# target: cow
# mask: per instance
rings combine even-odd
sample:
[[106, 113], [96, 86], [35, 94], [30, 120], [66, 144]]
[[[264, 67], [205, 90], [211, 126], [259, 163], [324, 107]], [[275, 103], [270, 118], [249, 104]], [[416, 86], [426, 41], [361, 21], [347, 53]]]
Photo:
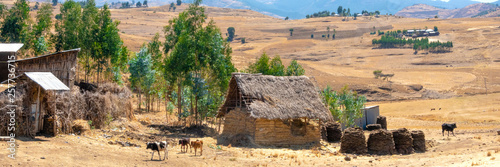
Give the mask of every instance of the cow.
[[435, 109], [436, 108], [431, 108], [430, 111], [434, 111]]
[[186, 153], [187, 151], [188, 145], [191, 151], [191, 147], [192, 147], [190, 143], [190, 138], [183, 138], [179, 140], [179, 145], [181, 145], [181, 151], [182, 153], [184, 148]]
[[157, 151], [159, 156], [159, 159], [162, 160], [161, 157], [160, 152], [160, 151], [164, 151], [164, 158], [163, 160], [168, 159], [168, 148], [167, 150], [168, 142], [166, 141], [163, 141], [159, 142], [147, 142], [146, 145], [147, 146], [146, 149], [151, 149], [153, 151], [152, 154], [151, 160], [153, 160], [154, 152]]
[[191, 147], [194, 147], [195, 153], [195, 157], [196, 155], [197, 149], [200, 148], [200, 157], [202, 154], [203, 148], [202, 150], [203, 145], [203, 141], [199, 140], [195, 140], [197, 141], [191, 141]]
[[443, 124], [442, 125], [442, 134], [444, 137], [444, 131], [448, 131], [448, 135], [449, 137], [449, 132], [451, 131], [453, 135], [454, 136], [455, 136], [453, 131], [456, 127], [457, 129], [456, 123], [448, 124], [449, 123], [445, 123]]

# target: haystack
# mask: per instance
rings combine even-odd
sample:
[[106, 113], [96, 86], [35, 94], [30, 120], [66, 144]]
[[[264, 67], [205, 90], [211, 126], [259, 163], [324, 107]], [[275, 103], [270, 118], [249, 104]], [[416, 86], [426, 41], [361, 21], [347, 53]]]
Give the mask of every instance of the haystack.
[[323, 139], [329, 142], [337, 142], [341, 140], [342, 134], [341, 124], [337, 122], [328, 122], [322, 125], [322, 133]]
[[340, 152], [345, 153], [363, 154], [367, 152], [367, 147], [365, 138], [363, 130], [360, 128], [346, 128], [342, 136], [341, 143], [341, 147]]
[[411, 133], [405, 128], [399, 128], [401, 129], [393, 130], [392, 132], [395, 144], [395, 147], [399, 154], [409, 154], [414, 153], [413, 144], [413, 139]]
[[220, 109], [217, 117], [220, 118], [224, 117], [224, 128], [222, 133], [218, 140], [218, 144], [232, 144], [222, 142], [230, 142], [235, 140], [227, 140], [235, 136], [244, 135], [249, 136], [257, 145], [267, 145], [282, 146], [299, 145], [318, 142], [321, 138], [321, 130], [319, 125], [323, 122], [332, 121], [331, 113], [326, 108], [321, 101], [318, 91], [311, 80], [305, 76], [287, 76], [281, 77], [255, 74], [233, 73], [229, 85], [229, 89], [224, 104]]
[[426, 146], [425, 135], [423, 131], [419, 130], [413, 130], [411, 133], [411, 135], [413, 139], [413, 147], [416, 152], [425, 152], [426, 150]]
[[380, 124], [382, 129], [388, 130], [387, 129], [387, 121], [385, 116], [377, 116], [377, 119], [376, 124]]
[[392, 133], [386, 130], [381, 129], [373, 131], [370, 135], [367, 142], [368, 152], [374, 154], [384, 155], [388, 155], [397, 153], [394, 142]]
[[90, 126], [88, 122], [89, 121], [81, 120], [83, 119], [79, 119], [72, 122], [72, 129], [74, 133], [79, 134], [84, 134], [89, 131], [90, 131]]

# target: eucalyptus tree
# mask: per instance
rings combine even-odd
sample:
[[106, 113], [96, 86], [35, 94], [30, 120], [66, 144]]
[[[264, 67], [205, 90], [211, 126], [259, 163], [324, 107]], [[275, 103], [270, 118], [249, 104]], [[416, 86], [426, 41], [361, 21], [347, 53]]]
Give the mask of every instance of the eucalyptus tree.
[[[198, 78], [206, 80], [208, 86], [213, 89], [221, 92], [225, 92], [228, 86], [229, 81], [232, 72], [236, 71], [231, 61], [231, 55], [232, 51], [227, 42], [222, 37], [220, 29], [216, 26], [214, 21], [206, 22], [205, 8], [200, 6], [202, 0], [197, 0], [187, 8], [188, 9], [180, 13], [179, 16], [169, 21], [169, 25], [164, 27], [165, 38], [164, 47], [164, 53], [167, 55], [164, 61], [164, 78], [172, 84], [176, 83], [177, 89], [177, 96], [178, 114], [181, 115], [182, 103], [182, 91], [184, 85], [193, 85], [188, 78]], [[198, 113], [196, 105], [194, 111], [196, 115]], [[195, 96], [195, 103], [200, 98]]]

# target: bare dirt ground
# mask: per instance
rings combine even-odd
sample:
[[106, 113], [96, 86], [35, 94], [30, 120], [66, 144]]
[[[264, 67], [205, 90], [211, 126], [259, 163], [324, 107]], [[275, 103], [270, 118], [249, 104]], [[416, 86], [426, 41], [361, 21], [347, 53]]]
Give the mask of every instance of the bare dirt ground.
[[[303, 147], [280, 148], [272, 147], [257, 147], [253, 148], [221, 146], [217, 149], [216, 140], [212, 135], [215, 125], [209, 125], [202, 130], [170, 127], [165, 127], [165, 112], [141, 114], [136, 115], [138, 121], [115, 120], [106, 129], [95, 129], [80, 135], [69, 134], [52, 137], [39, 136], [35, 139], [18, 138], [16, 160], [10, 160], [4, 151], [0, 152], [0, 163], [4, 166], [165, 166], [305, 166], [477, 166], [494, 166], [500, 164], [500, 137], [494, 130], [499, 127], [499, 111], [491, 111], [496, 116], [483, 122], [465, 118], [458, 122], [455, 136], [442, 136], [440, 128], [441, 121], [415, 117], [419, 114], [399, 115], [395, 112], [406, 112], [411, 113], [412, 111], [389, 109], [394, 106], [413, 106], [413, 102], [381, 104], [382, 115], [388, 115], [388, 128], [393, 129], [403, 127], [413, 130], [423, 130], [426, 136], [428, 152], [422, 153], [417, 153], [409, 155], [388, 155], [384, 156], [372, 155], [354, 155], [338, 153], [341, 143], [328, 143], [321, 141], [322, 145]], [[169, 148], [168, 160], [159, 161], [157, 153], [151, 161], [151, 151], [145, 149], [145, 142], [155, 140], [166, 140], [174, 143]], [[204, 140], [203, 155], [194, 156], [194, 152], [182, 153], [174, 140], [182, 137]], [[438, 104], [441, 102], [434, 100], [427, 100], [431, 104]], [[128, 142], [131, 146], [122, 146], [118, 142]], [[0, 147], [7, 147], [6, 142], [0, 142]], [[350, 161], [344, 160], [345, 156], [352, 157]], [[442, 108], [441, 113], [450, 113]], [[365, 132], [367, 137], [370, 132]], [[171, 118], [168, 122], [174, 122]]]
[[[165, 112], [137, 114], [137, 121], [129, 122], [116, 120], [109, 127], [80, 135], [62, 135], [55, 137], [38, 137], [34, 140], [23, 138], [18, 139], [17, 160], [8, 159], [5, 151], [0, 151], [0, 165], [5, 166], [212, 166], [474, 166], [498, 166], [500, 162], [500, 136], [496, 132], [500, 127], [500, 18], [428, 19], [401, 18], [392, 16], [370, 17], [361, 17], [356, 20], [343, 21], [333, 17], [283, 21], [252, 11], [208, 7], [206, 11], [209, 19], [214, 19], [224, 34], [228, 27], [236, 27], [236, 38], [231, 44], [233, 51], [233, 62], [239, 70], [244, 69], [264, 52], [272, 56], [280, 55], [286, 65], [294, 58], [306, 68], [306, 75], [312, 77], [320, 87], [330, 85], [337, 90], [346, 85], [371, 99], [370, 105], [380, 105], [380, 114], [387, 116], [389, 129], [405, 127], [411, 130], [424, 130], [429, 145], [427, 152], [408, 155], [379, 156], [373, 155], [358, 155], [350, 161], [343, 160], [346, 155], [338, 154], [340, 143], [335, 143], [309, 148], [243, 148], [223, 146], [218, 150], [213, 135], [214, 130], [210, 124], [203, 131], [176, 127], [164, 127], [174, 119], [165, 120]], [[158, 32], [162, 35], [162, 27], [187, 6], [182, 5], [174, 12], [169, 12], [167, 7], [157, 7], [134, 9], [112, 9], [112, 17], [121, 22], [119, 28], [124, 44], [134, 51], [138, 51], [140, 46]], [[438, 26], [441, 35], [430, 39], [442, 41], [453, 41], [454, 47], [451, 52], [438, 54], [423, 52], [416, 54], [410, 49], [374, 49], [370, 41], [378, 36], [368, 34], [373, 29], [390, 30], [422, 28]], [[169, 159], [165, 161], [151, 161], [151, 152], [145, 149], [145, 142], [151, 140], [175, 139], [185, 136], [204, 140], [203, 155], [194, 157], [194, 153], [181, 153], [178, 145], [170, 148]], [[458, 127], [454, 136], [442, 136], [440, 125], [444, 122], [456, 122]], [[373, 70], [381, 70], [387, 74], [395, 74], [389, 81], [373, 78]], [[327, 27], [336, 30], [337, 40], [325, 39], [320, 36], [327, 33]], [[115, 141], [139, 144], [140, 147], [123, 147]], [[241, 45], [240, 38], [246, 38], [247, 43]], [[7, 147], [6, 142], [0, 142], [0, 147]], [[290, 27], [294, 29], [292, 37], [289, 31]]]

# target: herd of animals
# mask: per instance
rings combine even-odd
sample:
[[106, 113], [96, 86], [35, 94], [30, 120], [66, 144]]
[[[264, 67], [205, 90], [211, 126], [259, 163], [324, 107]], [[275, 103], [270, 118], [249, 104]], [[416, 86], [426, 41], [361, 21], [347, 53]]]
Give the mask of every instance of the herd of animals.
[[[161, 141], [159, 142], [147, 142], [146, 145], [146, 149], [151, 149], [152, 151], [152, 155], [151, 160], [153, 160], [154, 154], [156, 152], [158, 152], [159, 160], [162, 160], [161, 157], [160, 151], [164, 152], [164, 156], [163, 160], [168, 159], [168, 148], [169, 142], [165, 141]], [[181, 139], [180, 139], [178, 144], [181, 146], [181, 152], [187, 152], [187, 148], [189, 147], [190, 152], [192, 152], [191, 148], [194, 148], [195, 154], [196, 157], [197, 149], [200, 149], [200, 156], [202, 155], [203, 149], [203, 142], [202, 140], [190, 141], [190, 138], [183, 138]]]
[[[167, 148], [169, 144], [169, 142], [165, 141], [162, 141], [158, 142], [147, 142], [146, 145], [146, 149], [151, 149], [152, 151], [152, 155], [151, 160], [153, 160], [154, 155], [155, 151], [158, 152], [159, 160], [162, 160], [161, 157], [160, 151], [164, 151], [164, 156], [163, 160], [167, 159], [168, 159], [168, 150]], [[203, 142], [202, 140], [190, 141], [190, 138], [183, 138], [178, 141], [178, 143], [181, 147], [181, 152], [187, 152], [188, 146], [191, 153], [192, 152], [191, 148], [194, 148], [195, 154], [196, 157], [197, 149], [200, 149], [200, 156], [202, 155], [203, 149]], [[448, 135], [449, 137], [449, 132], [452, 132], [453, 136], [455, 136], [453, 131], [456, 127], [457, 129], [456, 123], [450, 123], [452, 124], [445, 123], [443, 124], [442, 125], [442, 134], [444, 137], [444, 131], [448, 131]]]

